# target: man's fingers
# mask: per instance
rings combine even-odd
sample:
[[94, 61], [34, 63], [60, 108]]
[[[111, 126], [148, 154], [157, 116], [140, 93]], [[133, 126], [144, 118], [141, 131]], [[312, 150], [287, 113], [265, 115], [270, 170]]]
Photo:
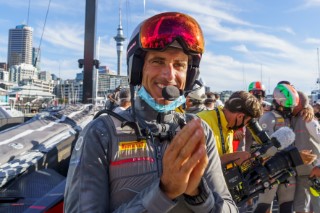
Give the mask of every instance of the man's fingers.
[[195, 167], [199, 165], [197, 164], [204, 163], [206, 162], [202, 160], [206, 154], [206, 146], [203, 144], [199, 144], [194, 151], [190, 156], [187, 161], [185, 161], [183, 165], [181, 167], [182, 172], [184, 172], [190, 174]]
[[174, 158], [183, 157], [189, 156], [192, 151], [197, 144], [197, 142], [201, 137], [204, 133], [202, 128], [200, 119], [195, 119], [186, 124], [185, 126], [174, 138], [171, 142], [168, 148], [174, 157]]

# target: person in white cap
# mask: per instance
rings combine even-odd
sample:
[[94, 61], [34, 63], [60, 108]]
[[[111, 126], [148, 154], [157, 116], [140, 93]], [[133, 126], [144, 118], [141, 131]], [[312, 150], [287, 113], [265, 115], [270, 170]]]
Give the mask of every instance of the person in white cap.
[[197, 86], [196, 84], [196, 88], [191, 92], [187, 95], [186, 104], [186, 112], [188, 113], [197, 114], [197, 113], [207, 109], [205, 105], [204, 104], [206, 98], [204, 85], [199, 88], [198, 84]]

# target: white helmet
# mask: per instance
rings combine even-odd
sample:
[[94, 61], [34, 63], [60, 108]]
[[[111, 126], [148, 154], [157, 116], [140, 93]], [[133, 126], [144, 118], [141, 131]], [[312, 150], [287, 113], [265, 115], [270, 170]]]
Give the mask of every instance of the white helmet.
[[205, 87], [203, 86], [200, 87], [200, 89], [198, 85], [195, 85], [196, 89], [197, 88], [196, 90], [189, 93], [188, 96], [189, 98], [201, 101], [204, 101], [206, 98], [205, 91]]

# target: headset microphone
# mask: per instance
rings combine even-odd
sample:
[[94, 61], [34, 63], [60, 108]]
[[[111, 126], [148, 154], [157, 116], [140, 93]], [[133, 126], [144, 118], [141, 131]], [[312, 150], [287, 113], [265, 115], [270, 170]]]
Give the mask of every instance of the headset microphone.
[[[163, 96], [165, 100], [173, 101], [182, 95], [183, 95], [183, 91], [174, 86], [170, 85], [165, 87], [162, 89], [162, 96]], [[179, 116], [178, 121], [180, 128], [184, 128], [183, 127], [186, 123], [185, 118], [184, 120], [181, 116], [180, 118]]]
[[162, 96], [163, 96], [165, 100], [173, 101], [179, 97], [183, 94], [183, 91], [178, 89], [177, 87], [170, 85], [165, 87], [162, 90]]

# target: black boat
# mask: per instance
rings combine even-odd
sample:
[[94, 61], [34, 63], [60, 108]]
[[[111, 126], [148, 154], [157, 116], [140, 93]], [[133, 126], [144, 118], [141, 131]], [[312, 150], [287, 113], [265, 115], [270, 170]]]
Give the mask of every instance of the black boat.
[[0, 212], [63, 212], [63, 197], [67, 172], [72, 149], [77, 138], [80, 132], [86, 124], [92, 120], [94, 115], [94, 106], [88, 103], [87, 105], [69, 106], [64, 109], [41, 113], [24, 123], [0, 132]]

